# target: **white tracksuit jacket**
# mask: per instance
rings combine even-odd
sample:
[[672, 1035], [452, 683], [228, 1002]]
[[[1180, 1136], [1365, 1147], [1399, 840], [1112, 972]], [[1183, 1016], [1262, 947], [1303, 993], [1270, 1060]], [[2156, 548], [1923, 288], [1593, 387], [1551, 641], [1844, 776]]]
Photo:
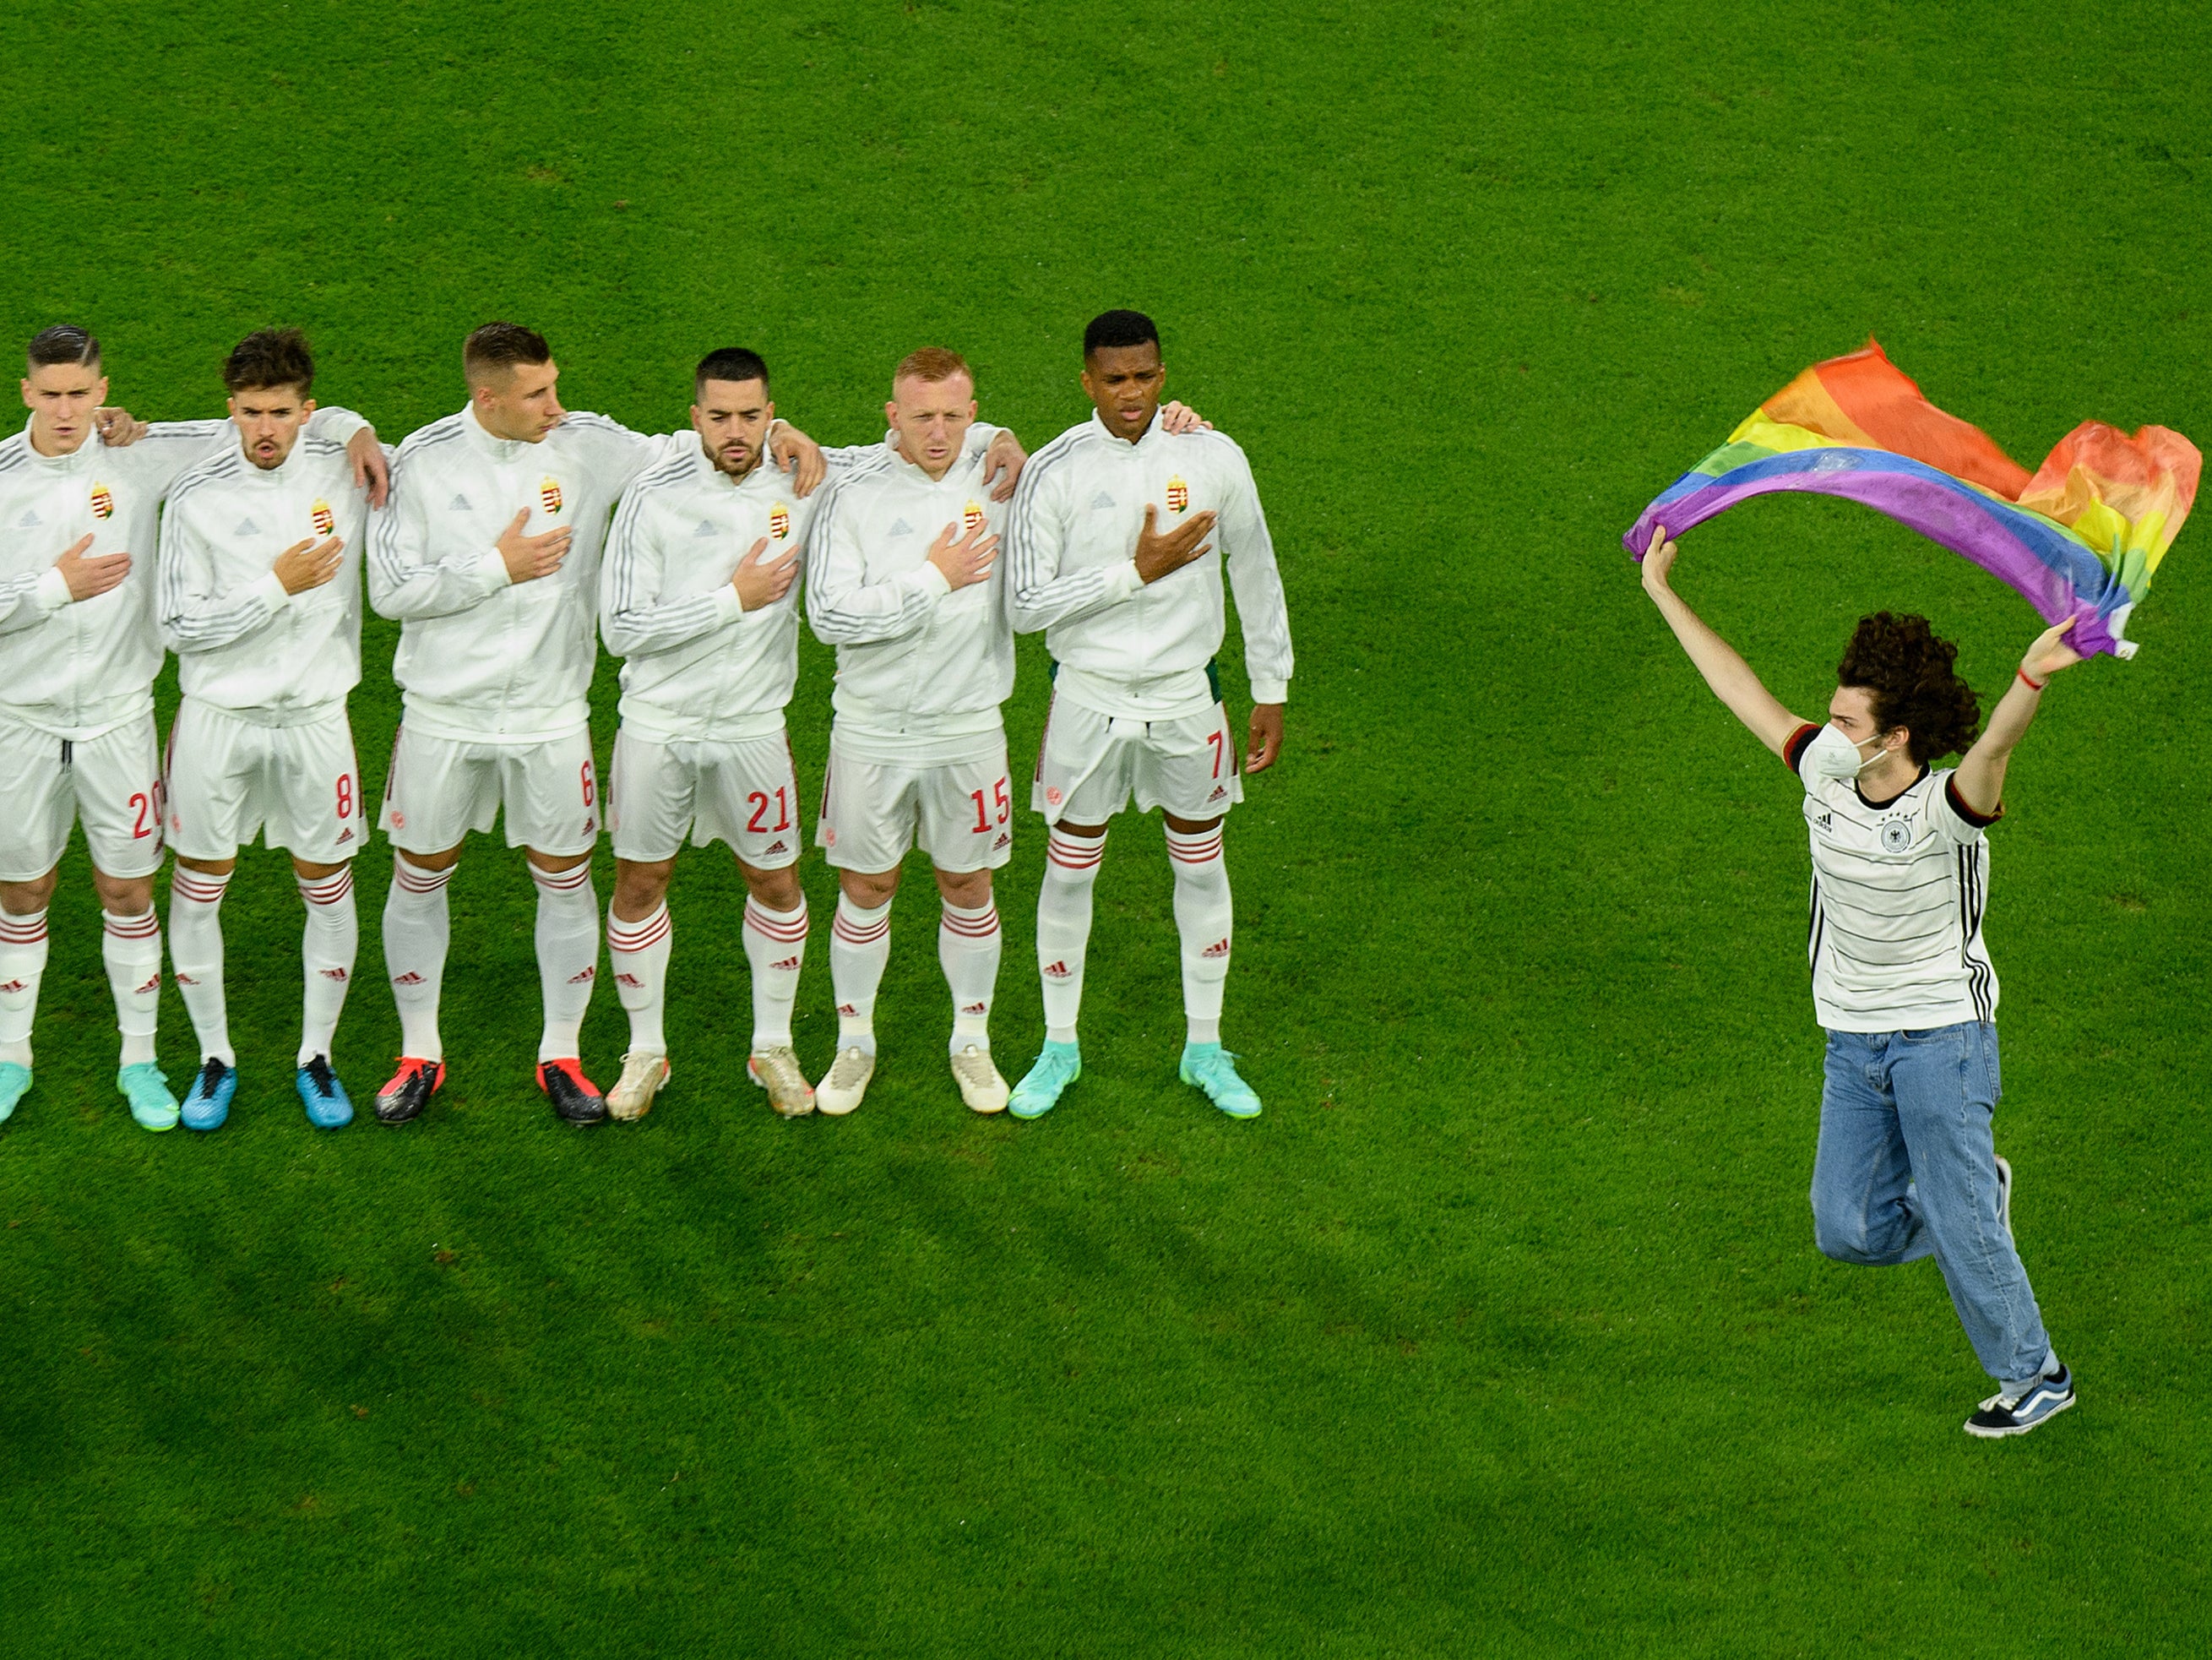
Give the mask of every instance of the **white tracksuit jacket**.
[[[499, 439], [486, 432], [471, 406], [413, 433], [398, 449], [391, 501], [372, 526], [368, 562], [369, 601], [379, 614], [403, 622], [393, 673], [403, 690], [406, 725], [420, 733], [463, 742], [527, 745], [564, 737], [588, 726], [587, 694], [596, 660], [595, 623], [602, 550], [611, 508], [633, 479], [658, 463], [700, 445], [690, 429], [662, 436], [641, 435], [600, 415], [572, 412], [538, 444]], [[512, 584], [495, 544], [516, 514], [527, 508], [526, 536], [568, 526], [574, 532], [564, 564], [551, 576]]]
[[1006, 512], [983, 483], [982, 451], [996, 431], [977, 424], [963, 453], [938, 481], [887, 446], [881, 465], [848, 474], [829, 492], [810, 545], [806, 607], [815, 635], [838, 648], [833, 701], [839, 732], [876, 740], [930, 739], [1001, 731], [1000, 706], [1012, 690], [1015, 668], [1012, 631], [1006, 612], [1004, 553], [988, 580], [954, 592], [927, 556], [932, 544], [945, 528], [980, 520], [1002, 535]]
[[[228, 419], [153, 423], [146, 435], [129, 447], [106, 447], [92, 434], [72, 454], [48, 459], [31, 447], [28, 427], [0, 443], [0, 714], [56, 737], [85, 742], [140, 718], [152, 708], [151, 686], [164, 659], [163, 642], [155, 616], [158, 511], [179, 475], [206, 456], [240, 446], [238, 430]], [[117, 588], [88, 601], [73, 603], [55, 562], [88, 531], [95, 537], [88, 555], [128, 552], [133, 556], [131, 573]], [[335, 406], [316, 410], [307, 431], [343, 445], [366, 424], [358, 415]]]
[[[337, 708], [361, 676], [362, 556], [371, 511], [343, 445], [303, 432], [283, 463], [264, 471], [235, 446], [188, 469], [171, 490], [161, 527], [157, 592], [161, 638], [179, 655], [180, 686], [185, 695], [273, 726]], [[303, 539], [319, 543], [332, 534], [344, 539], [340, 565], [329, 583], [289, 595], [271, 569], [278, 556]]]
[[[1133, 444], [1114, 437], [1095, 415], [1042, 448], [1024, 469], [1008, 525], [1009, 604], [1014, 628], [1021, 633], [1046, 629], [1048, 651], [1060, 666], [1055, 693], [1109, 716], [1159, 721], [1201, 713], [1212, 706], [1203, 672], [1224, 638], [1224, 562], [1236, 594], [1253, 701], [1264, 704], [1285, 702], [1293, 661], [1284, 593], [1268, 530], [1246, 458], [1237, 443], [1217, 431], [1170, 435], [1158, 419]], [[1218, 514], [1206, 556], [1150, 585], [1139, 582], [1133, 557], [1146, 503], [1157, 505], [1156, 529], [1163, 534], [1208, 508]]]
[[[766, 462], [739, 482], [718, 471], [694, 434], [689, 448], [641, 475], [625, 494], [610, 535], [601, 587], [600, 622], [608, 652], [623, 659], [621, 715], [626, 729], [655, 742], [735, 740], [780, 732], [797, 676], [797, 625], [801, 586], [812, 584], [821, 510], [828, 499], [859, 477], [873, 475], [891, 459], [888, 442], [823, 450], [829, 478], [806, 502], [793, 496], [789, 477]], [[737, 565], [763, 536], [805, 561], [804, 576], [779, 602], [744, 613], [730, 583]], [[999, 429], [978, 425], [970, 431], [963, 455], [977, 462]]]

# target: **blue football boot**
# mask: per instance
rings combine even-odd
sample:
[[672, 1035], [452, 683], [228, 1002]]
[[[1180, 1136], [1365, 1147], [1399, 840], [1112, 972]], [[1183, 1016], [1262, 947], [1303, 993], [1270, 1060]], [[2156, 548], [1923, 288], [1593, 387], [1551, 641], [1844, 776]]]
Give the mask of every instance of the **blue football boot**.
[[206, 1133], [219, 1128], [225, 1122], [238, 1085], [236, 1068], [214, 1058], [206, 1059], [186, 1093], [181, 1106], [181, 1122], [186, 1128]]
[[1237, 1057], [1217, 1043], [1187, 1043], [1180, 1062], [1179, 1075], [1183, 1083], [1202, 1089], [1221, 1111], [1233, 1118], [1248, 1119], [1261, 1115], [1261, 1100], [1237, 1072], [1234, 1063]]
[[319, 1129], [343, 1127], [352, 1120], [354, 1110], [348, 1093], [335, 1075], [325, 1055], [316, 1055], [298, 1068], [295, 1085], [304, 1104], [309, 1122]]
[[1006, 1108], [1014, 1117], [1030, 1121], [1040, 1117], [1053, 1108], [1066, 1088], [1080, 1075], [1081, 1065], [1078, 1044], [1046, 1042], [1036, 1061], [1012, 1092]]
[[147, 1130], [159, 1132], [173, 1128], [179, 1121], [179, 1104], [167, 1086], [167, 1079], [156, 1063], [149, 1061], [121, 1066], [117, 1077], [118, 1090], [125, 1096], [135, 1122]]
[[33, 1083], [33, 1074], [29, 1067], [12, 1061], [0, 1061], [0, 1122], [5, 1122]]

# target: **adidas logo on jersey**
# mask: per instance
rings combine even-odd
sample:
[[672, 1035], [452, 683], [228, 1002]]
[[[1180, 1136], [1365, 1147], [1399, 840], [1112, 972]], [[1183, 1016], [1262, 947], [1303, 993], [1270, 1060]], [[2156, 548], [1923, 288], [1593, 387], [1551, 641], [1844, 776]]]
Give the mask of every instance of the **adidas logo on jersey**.
[[403, 986], [414, 987], [425, 983], [424, 977], [420, 974], [411, 970], [393, 978], [392, 982], [395, 987]]
[[596, 972], [595, 967], [587, 967], [569, 978], [568, 983], [571, 985], [583, 984], [590, 982], [594, 979]]
[[765, 849], [763, 857], [781, 854], [788, 851], [787, 846], [782, 840], [778, 840]]
[[337, 842], [342, 845], [350, 842], [354, 839], [354, 833], [349, 827], [342, 830], [337, 839]]
[[1224, 786], [1216, 785], [1209, 797], [1209, 802], [1224, 799], [1228, 793]]
[[241, 520], [234, 531], [234, 535], [244, 537], [259, 534], [258, 528], [249, 516]]
[[702, 538], [714, 537], [718, 533], [716, 526], [710, 521], [702, 520], [697, 526], [693, 533], [695, 537]]
[[1102, 490], [1095, 498], [1091, 505], [1093, 510], [1112, 509], [1116, 504], [1109, 493]]
[[1224, 958], [1231, 955], [1231, 941], [1225, 938], [1207, 947], [1201, 953], [1201, 958], [1206, 960]]
[[902, 517], [895, 521], [887, 534], [890, 536], [898, 536], [913, 534], [912, 527]]
[[35, 510], [27, 510], [18, 522], [18, 528], [33, 528], [40, 526], [44, 522]]
[[471, 504], [464, 494], [457, 494], [448, 504], [448, 511], [472, 511]]
[[1813, 822], [1816, 828], [1825, 830], [1832, 828], [1832, 814], [1828, 812], [1822, 812]]
[[993, 850], [996, 851], [1006, 849], [1011, 846], [1011, 834], [1001, 830], [994, 842]]
[[1072, 972], [1063, 960], [1057, 960], [1051, 964], [1042, 969], [1042, 972], [1046, 978], [1056, 980], [1066, 980], [1072, 977]]

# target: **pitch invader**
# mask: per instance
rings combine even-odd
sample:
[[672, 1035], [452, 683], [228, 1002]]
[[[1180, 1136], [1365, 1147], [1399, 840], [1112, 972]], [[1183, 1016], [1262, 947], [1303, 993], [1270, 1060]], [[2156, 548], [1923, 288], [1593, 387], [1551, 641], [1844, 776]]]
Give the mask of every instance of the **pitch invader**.
[[[799, 795], [784, 719], [797, 676], [797, 581], [811, 545], [821, 495], [801, 498], [776, 469], [761, 465], [774, 414], [767, 364], [757, 353], [732, 347], [708, 354], [695, 374], [694, 444], [637, 478], [618, 508], [602, 578], [601, 625], [609, 652], [625, 659], [609, 812], [617, 878], [607, 927], [611, 962], [632, 1033], [621, 1080], [607, 1097], [611, 1116], [640, 1117], [671, 1075], [663, 1012], [672, 932], [665, 898], [680, 847], [720, 841], [732, 850], [749, 894], [741, 931], [751, 974], [754, 1018], [748, 1072], [781, 1116], [811, 1112], [817, 1100], [792, 1047], [792, 1012], [809, 922], [796, 866], [801, 846]], [[827, 451], [834, 488], [884, 465], [883, 445]], [[1023, 457], [1008, 434], [987, 461], [977, 433], [975, 461], [988, 473], [1006, 470], [1007, 492]]]
[[1036, 930], [1048, 1041], [1011, 1099], [1014, 1116], [1031, 1119], [1048, 1110], [1081, 1070], [1077, 1031], [1096, 878], [1110, 821], [1134, 799], [1139, 812], [1162, 809], [1171, 864], [1188, 1031], [1179, 1074], [1232, 1117], [1256, 1116], [1262, 1105], [1219, 1043], [1219, 1025], [1234, 929], [1221, 826], [1242, 792], [1237, 747], [1212, 669], [1224, 632], [1223, 564], [1236, 593], [1253, 700], [1244, 773], [1270, 767], [1279, 754], [1292, 654], [1282, 586], [1261, 503], [1243, 452], [1216, 431], [1174, 435], [1159, 418], [1165, 373], [1156, 326], [1140, 313], [1114, 310], [1095, 319], [1085, 331], [1083, 385], [1096, 413], [1038, 453], [1024, 474], [1009, 525], [1010, 601], [1016, 629], [1045, 631], [1055, 669], [1054, 693], [1031, 796], [1050, 830]]
[[[503, 812], [508, 845], [523, 848], [538, 895], [535, 940], [544, 1012], [536, 1079], [560, 1117], [580, 1124], [604, 1119], [606, 1103], [580, 1067], [580, 1031], [597, 972], [599, 920], [588, 866], [601, 815], [586, 701], [594, 666], [600, 556], [610, 512], [624, 489], [648, 467], [699, 445], [695, 431], [643, 436], [603, 416], [565, 411], [556, 398], [557, 366], [542, 335], [510, 323], [490, 323], [473, 331], [463, 348], [469, 405], [410, 435], [398, 452], [392, 506], [373, 528], [368, 564], [371, 605], [403, 625], [394, 669], [404, 703], [381, 817], [397, 856], [383, 923], [386, 962], [403, 1030], [401, 1061], [376, 1099], [379, 1120], [394, 1124], [417, 1117], [445, 1078], [437, 1011], [449, 936], [447, 888], [468, 832], [487, 833]], [[779, 463], [797, 467], [793, 492], [803, 496], [820, 480], [824, 463], [811, 440], [785, 426], [770, 446]]]
[[[104, 919], [103, 954], [123, 1041], [117, 1085], [140, 1126], [162, 1131], [178, 1122], [179, 1104], [155, 1058], [162, 947], [152, 891], [163, 848], [161, 789], [151, 687], [165, 655], [154, 606], [158, 508], [179, 473], [238, 438], [229, 420], [138, 424], [120, 411], [102, 411], [108, 388], [99, 342], [82, 328], [63, 325], [43, 331], [29, 344], [21, 392], [31, 418], [0, 447], [0, 1104], [3, 1120], [32, 1084], [31, 1031], [48, 950], [46, 910], [73, 822], [82, 821]], [[386, 461], [365, 422], [340, 409], [317, 411], [315, 432], [347, 444], [355, 474], [381, 497]], [[112, 420], [106, 445], [90, 442], [98, 418]]]
[[815, 1092], [821, 1111], [844, 1115], [860, 1105], [877, 1065], [873, 1008], [888, 959], [890, 915], [906, 852], [918, 843], [931, 860], [941, 901], [938, 955], [951, 995], [951, 1069], [964, 1104], [979, 1113], [1003, 1110], [1009, 1091], [991, 1058], [988, 1025], [1003, 941], [991, 883], [1012, 849], [1010, 778], [1000, 706], [1013, 687], [1014, 654], [998, 559], [1000, 514], [973, 435], [997, 431], [977, 423], [974, 376], [958, 353], [927, 348], [898, 364], [884, 413], [892, 430], [878, 465], [840, 479], [827, 491], [810, 570], [806, 606], [811, 631], [837, 649], [834, 725], [817, 840], [839, 875], [841, 893], [830, 952], [839, 1026], [837, 1057]]
[[228, 1028], [221, 906], [241, 847], [265, 830], [266, 845], [289, 851], [304, 910], [302, 1028], [295, 1083], [311, 1124], [333, 1128], [351, 1122], [353, 1106], [331, 1064], [332, 1041], [354, 969], [359, 936], [350, 867], [368, 834], [345, 698], [360, 677], [361, 557], [369, 508], [343, 446], [306, 430], [314, 411], [313, 355], [297, 330], [258, 331], [238, 343], [222, 368], [239, 444], [187, 471], [172, 490], [161, 532], [158, 606], [163, 639], [178, 655], [182, 699], [172, 728], [165, 774], [173, 870], [169, 945], [172, 970], [201, 1045], [202, 1067], [182, 1101], [181, 1121], [188, 1129], [212, 1130], [225, 1122], [239, 1079]]

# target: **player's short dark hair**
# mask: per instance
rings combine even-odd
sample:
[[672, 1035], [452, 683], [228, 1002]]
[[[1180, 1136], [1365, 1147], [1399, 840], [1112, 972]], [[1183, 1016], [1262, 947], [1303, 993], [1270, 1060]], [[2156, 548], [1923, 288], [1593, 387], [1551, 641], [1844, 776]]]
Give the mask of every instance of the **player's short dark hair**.
[[1137, 311], [1116, 309], [1103, 313], [1091, 321], [1085, 331], [1083, 350], [1086, 358], [1102, 349], [1130, 348], [1152, 343], [1157, 349], [1161, 339], [1152, 319]]
[[234, 394], [246, 390], [295, 387], [303, 399], [312, 392], [315, 367], [307, 341], [298, 329], [270, 329], [252, 332], [236, 344], [223, 365], [222, 376], [227, 389]]
[[943, 382], [957, 376], [965, 376], [973, 386], [975, 375], [961, 353], [942, 347], [925, 347], [909, 354], [894, 368], [893, 388], [902, 380], [914, 379], [932, 384]]
[[520, 365], [544, 365], [553, 359], [550, 346], [543, 336], [524, 325], [496, 320], [482, 325], [468, 335], [464, 346], [464, 374], [471, 385], [480, 382], [493, 369], [508, 370]]
[[1957, 646], [1936, 635], [1926, 617], [1882, 612], [1862, 617], [1838, 667], [1838, 685], [1869, 691], [1876, 731], [1909, 730], [1908, 751], [1914, 762], [1922, 763], [1970, 747], [1978, 733], [1980, 717], [1978, 695], [1954, 671]]
[[710, 380], [739, 383], [757, 380], [767, 388], [770, 378], [768, 366], [760, 354], [745, 348], [730, 347], [714, 350], [700, 361], [695, 372], [695, 398], [702, 394], [704, 385]]
[[71, 365], [97, 369], [101, 363], [101, 350], [97, 339], [80, 325], [58, 325], [45, 329], [33, 337], [27, 347], [27, 368], [34, 371], [40, 367]]

